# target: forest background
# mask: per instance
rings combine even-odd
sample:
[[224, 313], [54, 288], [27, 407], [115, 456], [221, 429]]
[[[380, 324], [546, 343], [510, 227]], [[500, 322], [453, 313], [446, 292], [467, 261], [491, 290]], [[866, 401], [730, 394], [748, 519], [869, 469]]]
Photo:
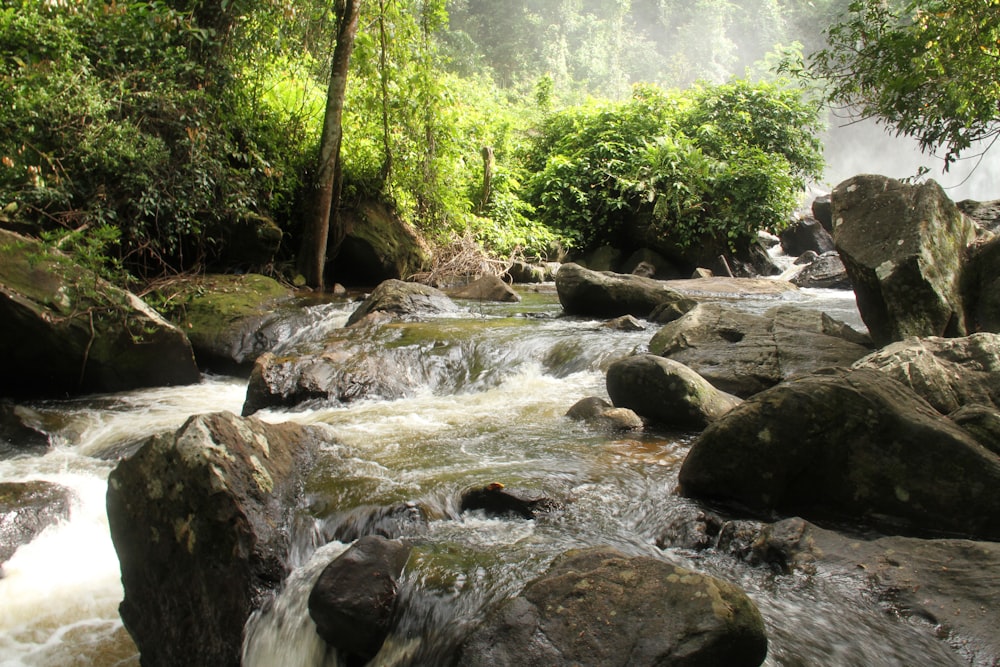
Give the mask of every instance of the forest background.
[[[822, 175], [823, 97], [806, 79], [782, 80], [775, 68], [794, 73], [803, 56], [826, 48], [829, 27], [853, 4], [844, 0], [364, 0], [343, 108], [343, 207], [368, 199], [384, 201], [436, 246], [471, 242], [492, 256], [543, 258], [600, 244], [614, 234], [619, 214], [640, 212], [685, 245], [709, 231], [735, 242], [786, 220], [807, 185]], [[292, 279], [318, 151], [337, 23], [336, 3], [313, 0], [7, 0], [0, 14], [0, 109], [0, 223], [43, 238], [118, 282], [139, 282], [178, 271], [254, 268]], [[282, 238], [280, 251], [258, 267], [224, 253], [230, 238], [238, 228], [271, 229]]]

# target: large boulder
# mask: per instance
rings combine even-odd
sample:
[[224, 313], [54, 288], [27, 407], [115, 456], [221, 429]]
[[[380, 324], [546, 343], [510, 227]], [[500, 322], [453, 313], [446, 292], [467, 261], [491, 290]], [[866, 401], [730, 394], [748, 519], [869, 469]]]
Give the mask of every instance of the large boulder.
[[394, 279], [389, 279], [379, 284], [376, 288], [348, 318], [348, 326], [361, 322], [365, 318], [380, 313], [386, 314], [393, 318], [411, 318], [421, 316], [453, 312], [459, 310], [453, 301], [443, 292], [431, 286]]
[[152, 437], [133, 456], [120, 462], [108, 478], [107, 509], [111, 535], [121, 566], [124, 599], [119, 610], [125, 626], [138, 647], [144, 667], [184, 665], [239, 666], [243, 629], [249, 615], [266, 601], [287, 575], [291, 536], [290, 527], [302, 485], [302, 474], [327, 431], [317, 426], [306, 427], [292, 423], [270, 424], [225, 413], [192, 416], [176, 433]]
[[850, 519], [894, 532], [956, 534], [1000, 541], [1000, 496], [994, 491], [1000, 483], [1000, 459], [904, 385], [875, 369], [829, 369], [794, 379], [755, 395], [709, 426], [694, 442], [678, 476], [683, 495], [728, 503], [761, 513], [799, 514], [807, 518]]
[[491, 274], [486, 274], [463, 286], [452, 289], [447, 292], [452, 298], [465, 299], [480, 301], [505, 302], [519, 302], [521, 299], [520, 295], [498, 276]]
[[62, 397], [68, 394], [117, 391], [143, 387], [194, 383], [201, 379], [190, 343], [182, 331], [165, 320], [135, 295], [115, 287], [86, 269], [72, 263], [68, 257], [29, 238], [0, 229], [0, 350], [4, 350], [4, 369], [0, 376], [0, 395], [19, 397]]
[[567, 552], [553, 563], [548, 572], [528, 584], [521, 594], [500, 604], [462, 644], [456, 664], [462, 667], [643, 667], [754, 666], [762, 664], [768, 648], [762, 616], [744, 592], [728, 582], [649, 557], [631, 557], [605, 546]]
[[641, 416], [667, 427], [685, 430], [701, 430], [710, 423], [720, 418], [740, 403], [741, 399], [717, 389], [695, 372], [683, 364], [660, 356], [647, 354], [633, 356], [614, 362], [608, 369], [606, 379], [607, 391], [614, 405], [621, 408], [629, 408]]
[[1000, 334], [980, 333], [960, 338], [929, 337], [925, 338], [908, 338], [880, 349], [856, 361], [853, 367], [876, 369], [905, 384], [943, 414], [949, 414], [968, 404], [982, 404], [1000, 408]]
[[[339, 282], [346, 285], [376, 285], [388, 279], [405, 279], [425, 269], [430, 262], [432, 254], [428, 244], [414, 228], [406, 223], [388, 206], [378, 201], [363, 200], [354, 207], [341, 211], [341, 220], [345, 229], [345, 236], [336, 251], [335, 260], [329, 263], [328, 284]], [[337, 241], [331, 237], [331, 244]]]
[[759, 315], [716, 303], [701, 303], [682, 317], [663, 326], [650, 341], [648, 351], [686, 365], [721, 390], [744, 398], [775, 385], [788, 378], [827, 366], [848, 365], [869, 353], [868, 340], [864, 335], [818, 311], [791, 306], [777, 306]]
[[169, 305], [168, 318], [188, 334], [200, 369], [221, 373], [249, 373], [255, 359], [278, 343], [281, 327], [281, 314], [276, 306], [290, 300], [292, 295], [290, 290], [272, 278], [256, 274], [228, 275], [213, 274], [172, 280], [158, 290], [159, 297]]
[[72, 491], [59, 485], [43, 481], [32, 481], [28, 482], [0, 482], [0, 565], [7, 561], [19, 547], [30, 542], [47, 527], [69, 517], [72, 498]]
[[861, 175], [844, 181], [833, 190], [832, 197], [835, 241], [856, 293], [859, 311], [878, 347], [909, 336], [961, 336], [969, 332], [960, 291], [960, 276], [964, 254], [977, 237], [977, 226], [960, 211], [934, 180], [918, 185], [909, 185], [883, 176]]
[[388, 635], [398, 590], [398, 580], [410, 554], [410, 547], [402, 542], [372, 535], [361, 538], [325, 567], [311, 590], [308, 600], [308, 610], [320, 636], [342, 656], [368, 663], [377, 653]]
[[666, 307], [679, 315], [693, 307], [695, 303], [661, 281], [639, 276], [592, 271], [574, 263], [563, 264], [556, 276], [555, 283], [561, 305], [567, 314], [604, 318], [612, 318], [624, 315], [647, 317], [656, 309]]

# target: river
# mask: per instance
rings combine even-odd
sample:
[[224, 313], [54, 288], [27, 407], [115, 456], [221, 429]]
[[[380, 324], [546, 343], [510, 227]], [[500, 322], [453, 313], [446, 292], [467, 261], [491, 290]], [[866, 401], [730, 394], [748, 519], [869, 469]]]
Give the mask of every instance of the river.
[[[427, 514], [427, 522], [399, 525], [417, 542], [401, 583], [398, 623], [374, 665], [443, 665], [465, 631], [491, 602], [514, 593], [566, 548], [603, 544], [631, 553], [653, 555], [732, 580], [744, 588], [763, 611], [770, 643], [767, 665], [868, 665], [967, 664], [927, 626], [896, 618], [853, 579], [825, 575], [779, 574], [717, 554], [654, 546], [672, 516], [694, 511], [692, 503], [674, 494], [678, 470], [694, 434], [685, 433], [608, 434], [565, 418], [566, 410], [582, 397], [605, 396], [604, 372], [610, 362], [644, 347], [655, 331], [613, 332], [595, 321], [563, 317], [552, 289], [526, 292], [522, 304], [467, 304], [463, 316], [438, 319], [440, 340], [427, 347], [436, 378], [403, 399], [265, 411], [256, 415], [266, 420], [329, 424], [337, 439], [325, 446], [308, 480], [292, 563], [295, 568], [275, 602], [248, 623], [244, 662], [247, 667], [337, 665], [315, 633], [304, 607], [310, 585], [324, 565], [347, 545], [334, 538], [365, 522], [371, 509], [411, 505]], [[0, 590], [0, 666], [138, 665], [136, 650], [118, 618], [117, 607], [123, 595], [104, 507], [106, 479], [115, 462], [149, 435], [177, 428], [192, 414], [223, 410], [240, 413], [246, 390], [244, 379], [207, 376], [197, 385], [19, 405], [33, 425], [49, 434], [54, 447], [47, 454], [0, 460], [0, 481], [48, 480], [73, 489], [72, 515], [20, 549], [3, 567]], [[457, 510], [462, 490], [496, 481], [516, 490], [561, 500], [564, 507], [534, 521], [499, 520]], [[817, 308], [862, 329], [851, 292], [804, 290], [795, 293], [734, 300], [741, 307], [758, 310], [785, 302]], [[354, 304], [310, 305], [315, 331], [342, 326]], [[460, 347], [447, 343], [473, 328]]]

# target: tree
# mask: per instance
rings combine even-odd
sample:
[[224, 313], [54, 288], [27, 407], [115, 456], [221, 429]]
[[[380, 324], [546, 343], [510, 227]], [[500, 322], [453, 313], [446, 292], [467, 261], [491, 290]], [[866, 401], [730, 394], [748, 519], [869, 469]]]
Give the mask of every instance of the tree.
[[320, 154], [313, 196], [312, 216], [307, 225], [299, 258], [299, 268], [306, 280], [307, 284], [320, 290], [324, 289], [324, 274], [328, 245], [332, 245], [335, 253], [344, 237], [344, 231], [339, 219], [338, 211], [342, 174], [340, 151], [343, 136], [342, 121], [350, 59], [358, 26], [360, 0], [338, 0], [336, 5], [337, 21], [337, 36], [332, 62], [326, 109], [320, 147]]
[[810, 57], [811, 76], [823, 82], [825, 98], [857, 118], [875, 118], [895, 129], [897, 134], [913, 137], [925, 152], [944, 147], [945, 170], [976, 143], [990, 147], [1000, 134], [1000, 0], [911, 0], [904, 4], [882, 0], [858, 0], [849, 4], [848, 13], [828, 30], [829, 46]]

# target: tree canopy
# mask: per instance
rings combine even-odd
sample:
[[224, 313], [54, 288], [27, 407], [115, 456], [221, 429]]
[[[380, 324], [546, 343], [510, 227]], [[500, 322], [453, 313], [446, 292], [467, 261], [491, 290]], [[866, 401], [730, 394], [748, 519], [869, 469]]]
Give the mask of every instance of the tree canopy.
[[811, 75], [823, 81], [827, 100], [860, 117], [873, 117], [893, 127], [897, 133], [915, 138], [925, 152], [943, 148], [946, 168], [973, 146], [989, 147], [1000, 134], [1000, 0], [914, 0], [904, 3], [881, 0], [858, 0], [851, 3], [846, 14], [828, 30], [829, 46], [817, 52], [810, 61]]

